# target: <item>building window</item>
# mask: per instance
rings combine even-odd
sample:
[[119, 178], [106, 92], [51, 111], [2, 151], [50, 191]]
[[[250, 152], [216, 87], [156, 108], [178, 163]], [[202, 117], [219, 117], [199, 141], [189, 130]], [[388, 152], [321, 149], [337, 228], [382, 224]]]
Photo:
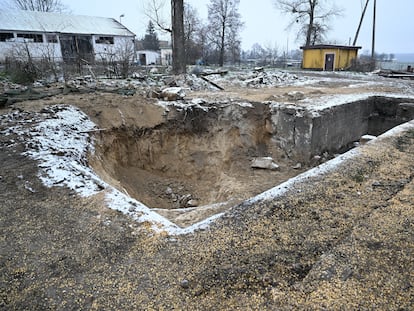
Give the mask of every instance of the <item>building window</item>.
[[23, 42], [35, 42], [39, 43], [43, 42], [43, 38], [42, 34], [38, 34], [24, 33], [18, 33], [17, 36], [17, 38], [21, 38]]
[[58, 43], [57, 35], [53, 35], [55, 34], [51, 35], [46, 35], [46, 41], [49, 43]]
[[14, 37], [13, 33], [0, 33], [0, 42], [2, 42], [13, 41]]
[[102, 36], [98, 37], [95, 41], [95, 43], [100, 44], [114, 44], [114, 37], [105, 36]]

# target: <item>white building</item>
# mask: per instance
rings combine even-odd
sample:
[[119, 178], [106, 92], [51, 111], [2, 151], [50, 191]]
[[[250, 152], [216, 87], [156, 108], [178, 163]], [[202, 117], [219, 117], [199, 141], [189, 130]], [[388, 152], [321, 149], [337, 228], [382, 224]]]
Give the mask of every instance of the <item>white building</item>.
[[140, 50], [138, 51], [137, 52], [137, 59], [139, 64], [144, 66], [147, 65], [156, 65], [160, 64], [160, 53], [156, 51], [144, 50]]
[[170, 47], [161, 47], [160, 51], [161, 55], [161, 64], [165, 66], [169, 66], [172, 65], [172, 48]]
[[22, 11], [8, 11], [0, 10], [0, 62], [4, 61], [6, 57], [11, 56], [16, 58], [21, 57], [25, 58], [29, 55], [36, 60], [46, 57], [57, 61], [74, 62], [90, 62], [103, 60], [114, 61], [127, 57], [132, 61], [135, 59], [135, 34], [130, 31], [116, 20], [111, 18], [84, 16], [44, 12]]

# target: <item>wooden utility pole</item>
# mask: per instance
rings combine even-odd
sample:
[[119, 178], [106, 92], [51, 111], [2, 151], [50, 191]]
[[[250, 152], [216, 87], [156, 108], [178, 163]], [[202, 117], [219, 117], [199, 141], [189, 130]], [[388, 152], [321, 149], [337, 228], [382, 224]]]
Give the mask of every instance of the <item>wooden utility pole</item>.
[[356, 34], [353, 42], [353, 46], [356, 46], [357, 41], [362, 24], [364, 18], [369, 2], [369, 0], [367, 0], [361, 16], [361, 17]]
[[375, 43], [376, 25], [376, 0], [374, 0], [374, 4], [373, 19], [373, 25], [372, 38], [372, 42], [371, 57], [374, 62], [375, 54]]

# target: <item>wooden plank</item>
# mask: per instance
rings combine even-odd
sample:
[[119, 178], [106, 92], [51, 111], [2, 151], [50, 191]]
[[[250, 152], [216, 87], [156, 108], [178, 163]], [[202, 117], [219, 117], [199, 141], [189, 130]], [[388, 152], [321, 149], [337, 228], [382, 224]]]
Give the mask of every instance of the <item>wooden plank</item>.
[[209, 83], [217, 88], [221, 90], [223, 90], [225, 89], [215, 83], [211, 81], [205, 77], [204, 76], [200, 76], [200, 78]]

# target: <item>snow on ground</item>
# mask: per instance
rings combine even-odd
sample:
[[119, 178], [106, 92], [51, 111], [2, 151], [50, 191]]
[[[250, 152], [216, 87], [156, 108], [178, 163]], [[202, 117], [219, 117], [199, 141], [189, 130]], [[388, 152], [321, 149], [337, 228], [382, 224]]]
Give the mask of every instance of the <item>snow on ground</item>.
[[[22, 118], [22, 113], [18, 111], [0, 117], [1, 121], [9, 121], [17, 126], [11, 126], [0, 134], [7, 135], [12, 132], [16, 133], [25, 140], [27, 148], [26, 154], [32, 158], [39, 161], [39, 177], [46, 186], [65, 186], [84, 196], [91, 196], [104, 191], [109, 207], [120, 211], [141, 222], [151, 222], [155, 230], [165, 231], [171, 234], [185, 234], [204, 228], [223, 214], [218, 214], [184, 229], [180, 228], [171, 222], [140, 202], [131, 198], [100, 179], [88, 165], [88, 154], [95, 151], [89, 133], [95, 129], [95, 124], [83, 113], [78, 109], [72, 106], [54, 106], [44, 109], [39, 113]], [[347, 74], [341, 73], [335, 73], [327, 77], [320, 76], [316, 73], [314, 77], [299, 77], [294, 74], [276, 70], [268, 71], [249, 71], [231, 72], [225, 75], [212, 75], [207, 77], [217, 83], [225, 85], [230, 84], [246, 87], [263, 87], [281, 85], [302, 85], [316, 83], [347, 79]], [[246, 201], [250, 204], [265, 199], [271, 199], [276, 197], [312, 176], [324, 173], [332, 169], [342, 162], [358, 154], [357, 148], [322, 165]], [[379, 93], [365, 93], [361, 94], [327, 95], [314, 99], [307, 98], [297, 101], [297, 105], [316, 111], [334, 106], [366, 99], [373, 96], [401, 97], [401, 94]], [[159, 101], [158, 104], [166, 108], [171, 105], [184, 109], [200, 108], [209, 109], [204, 99], [197, 98], [188, 103]], [[194, 75], [186, 75], [183, 79], [193, 89], [203, 88], [208, 89], [213, 86]], [[134, 81], [116, 81], [116, 83], [84, 80], [79, 80], [83, 83], [98, 83], [110, 84], [114, 87], [141, 87], [144, 82]], [[357, 77], [362, 83], [372, 78], [368, 75], [364, 74]], [[414, 98], [412, 90], [405, 97]], [[249, 103], [241, 103], [233, 102], [242, 106], [249, 106]], [[153, 83], [152, 79], [149, 84]]]
[[101, 190], [104, 186], [94, 175], [93, 171], [87, 166], [87, 158], [88, 148], [93, 153], [93, 145], [88, 143], [88, 131], [92, 130], [95, 126], [89, 119], [89, 118], [74, 107], [50, 107], [53, 118], [49, 118], [42, 121], [33, 128], [28, 128], [26, 133], [30, 138], [28, 145], [31, 148], [25, 153], [30, 157], [39, 161], [39, 166], [42, 170], [39, 177], [46, 186], [50, 187], [56, 185], [64, 185], [76, 191], [83, 196], [87, 196], [92, 195]]
[[[97, 126], [80, 110], [72, 106], [53, 106], [45, 109], [30, 118], [21, 119], [17, 124], [0, 133], [4, 135], [17, 134], [25, 141], [27, 150], [24, 154], [38, 161], [40, 170], [39, 177], [45, 186], [49, 187], [58, 186], [65, 186], [73, 190], [80, 195], [86, 197], [104, 192], [108, 207], [123, 212], [139, 222], [150, 222], [154, 230], [167, 232], [171, 234], [184, 234], [205, 228], [214, 219], [221, 216], [221, 214], [216, 215], [184, 229], [180, 228], [171, 222], [140, 202], [124, 194], [102, 180], [88, 165], [88, 154], [94, 151], [93, 144], [89, 135]], [[14, 112], [1, 117], [2, 121], [15, 121], [18, 113]]]
[[[218, 89], [197, 75], [202, 71], [200, 69], [197, 74], [191, 73], [184, 75], [178, 76], [173, 79], [167, 76], [159, 75], [154, 75], [150, 73], [144, 75], [140, 75], [136, 78], [122, 79], [113, 79], [99, 78], [95, 79], [91, 76], [86, 76], [68, 81], [67, 85], [73, 88], [80, 88], [85, 87], [95, 89], [148, 89], [156, 87], [160, 88], [164, 88], [173, 80], [178, 87], [193, 90], [207, 90], [216, 91]], [[239, 70], [232, 70], [225, 74], [214, 74], [207, 77], [210, 81], [215, 82], [221, 86], [225, 87], [232, 86], [258, 88], [287, 85], [306, 85], [315, 81], [302, 75], [299, 76], [293, 73], [276, 69], [268, 69], [260, 71], [241, 69]], [[206, 73], [214, 70], [205, 69]]]
[[302, 100], [297, 101], [297, 106], [302, 106], [307, 109], [311, 109], [314, 111], [320, 111], [332, 107], [352, 103], [363, 100], [369, 99], [370, 97], [379, 96], [394, 98], [399, 98], [403, 97], [408, 99], [414, 99], [414, 94], [408, 95], [403, 95], [399, 93], [387, 93], [375, 92], [373, 93], [344, 94], [328, 95], [321, 96], [316, 99], [314, 98], [306, 98]]
[[[336, 157], [331, 160], [309, 170], [293, 178], [250, 199], [246, 200], [247, 205], [252, 204], [262, 201], [273, 200], [291, 190], [296, 186], [306, 182], [311, 178], [323, 175], [335, 169], [342, 163], [358, 156], [361, 152], [361, 147], [352, 149], [347, 152]], [[414, 128], [414, 120], [393, 128], [367, 143], [367, 144], [371, 144], [377, 141], [391, 136], [395, 136], [401, 133]], [[300, 192], [300, 187], [296, 190]]]
[[270, 87], [278, 85], [292, 85], [298, 83], [303, 83], [308, 80], [307, 78], [302, 76], [300, 77], [295, 74], [283, 71], [277, 70], [270, 70], [266, 71], [264, 70], [262, 71], [246, 71], [230, 72], [224, 76], [216, 75], [212, 76], [211, 80], [215, 82], [220, 83], [226, 85], [230, 84], [235, 86], [257, 88]]

